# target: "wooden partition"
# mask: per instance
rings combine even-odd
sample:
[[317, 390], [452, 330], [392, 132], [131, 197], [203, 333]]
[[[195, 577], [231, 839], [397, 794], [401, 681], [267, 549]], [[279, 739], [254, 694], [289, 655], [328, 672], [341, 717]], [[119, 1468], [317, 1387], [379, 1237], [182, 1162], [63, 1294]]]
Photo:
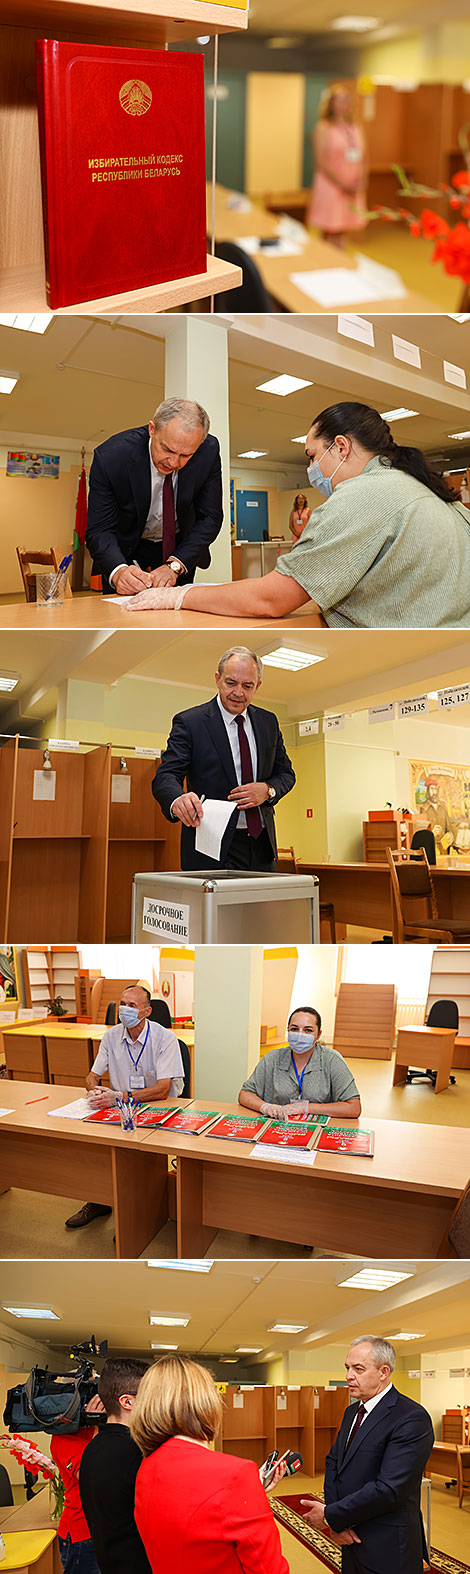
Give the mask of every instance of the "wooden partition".
[[338, 993], [333, 1040], [333, 1047], [346, 1058], [391, 1059], [394, 1038], [397, 993], [395, 985], [374, 985], [358, 983], [341, 983]]
[[[0, 932], [4, 939], [35, 943], [45, 934], [58, 942], [126, 942], [130, 940], [132, 878], [136, 871], [179, 868], [179, 825], [167, 822], [152, 795], [151, 786], [157, 761], [130, 757], [126, 760], [131, 799], [127, 803], [112, 801], [112, 779], [121, 774], [119, 758], [113, 757], [111, 745], [104, 744], [85, 752], [54, 751], [51, 757], [52, 772], [43, 772], [43, 750], [34, 747], [20, 748], [16, 737], [0, 749]], [[53, 777], [55, 790], [53, 798], [34, 797], [35, 785], [45, 792]]]
[[314, 1473], [317, 1474], [323, 1471], [326, 1457], [336, 1437], [345, 1411], [349, 1403], [349, 1394], [347, 1390], [342, 1388], [318, 1388], [315, 1392], [315, 1440]]
[[241, 1458], [253, 1460], [259, 1467], [276, 1446], [275, 1409], [275, 1391], [272, 1386], [251, 1388], [241, 1392], [234, 1387], [229, 1387], [223, 1397], [224, 1403], [222, 1427], [217, 1446], [225, 1452]]
[[276, 1447], [281, 1455], [287, 1449], [300, 1452], [303, 1458], [304, 1474], [314, 1475], [315, 1461], [314, 1428], [315, 1424], [314, 1399], [314, 1391], [312, 1386], [303, 1386], [296, 1388], [282, 1386], [275, 1389], [276, 1408], [275, 1413], [276, 1435]]

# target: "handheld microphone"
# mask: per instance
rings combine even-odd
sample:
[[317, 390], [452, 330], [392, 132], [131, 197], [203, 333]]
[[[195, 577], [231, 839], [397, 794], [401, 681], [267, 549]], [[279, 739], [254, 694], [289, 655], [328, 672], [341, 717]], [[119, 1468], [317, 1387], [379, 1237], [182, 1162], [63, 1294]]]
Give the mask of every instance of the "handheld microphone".
[[285, 1461], [286, 1465], [286, 1475], [293, 1475], [298, 1471], [302, 1469], [303, 1463], [303, 1457], [299, 1452], [293, 1451], [288, 1451]]

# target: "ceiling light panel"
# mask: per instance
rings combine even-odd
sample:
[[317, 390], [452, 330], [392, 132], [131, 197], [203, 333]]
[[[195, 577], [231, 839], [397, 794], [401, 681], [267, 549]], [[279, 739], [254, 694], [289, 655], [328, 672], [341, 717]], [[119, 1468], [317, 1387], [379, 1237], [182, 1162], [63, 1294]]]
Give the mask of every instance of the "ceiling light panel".
[[279, 396], [284, 397], [295, 391], [314, 385], [310, 380], [303, 380], [287, 374], [281, 374], [260, 385], [257, 385], [257, 391], [265, 391]]

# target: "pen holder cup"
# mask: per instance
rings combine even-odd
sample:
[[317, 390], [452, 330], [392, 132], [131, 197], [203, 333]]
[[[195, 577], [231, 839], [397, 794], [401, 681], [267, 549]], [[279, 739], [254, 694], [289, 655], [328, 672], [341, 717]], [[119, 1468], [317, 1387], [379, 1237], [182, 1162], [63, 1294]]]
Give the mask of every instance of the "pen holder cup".
[[134, 1132], [136, 1129], [136, 1112], [131, 1112], [127, 1104], [123, 1103], [120, 1107], [121, 1129], [128, 1133]]
[[65, 597], [66, 579], [65, 573], [58, 577], [57, 572], [42, 572], [36, 574], [36, 601], [38, 605], [63, 605]]

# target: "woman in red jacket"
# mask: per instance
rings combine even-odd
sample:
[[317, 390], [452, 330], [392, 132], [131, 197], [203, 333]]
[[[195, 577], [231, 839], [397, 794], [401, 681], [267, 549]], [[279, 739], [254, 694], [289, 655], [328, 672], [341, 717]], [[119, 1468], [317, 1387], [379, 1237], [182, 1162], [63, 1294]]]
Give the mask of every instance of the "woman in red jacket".
[[166, 1356], [152, 1365], [142, 1379], [132, 1414], [130, 1431], [145, 1457], [136, 1480], [135, 1519], [154, 1574], [258, 1574], [289, 1574], [289, 1566], [282, 1554], [279, 1534], [255, 1464], [208, 1448], [220, 1429], [223, 1402], [210, 1373], [186, 1356]]

